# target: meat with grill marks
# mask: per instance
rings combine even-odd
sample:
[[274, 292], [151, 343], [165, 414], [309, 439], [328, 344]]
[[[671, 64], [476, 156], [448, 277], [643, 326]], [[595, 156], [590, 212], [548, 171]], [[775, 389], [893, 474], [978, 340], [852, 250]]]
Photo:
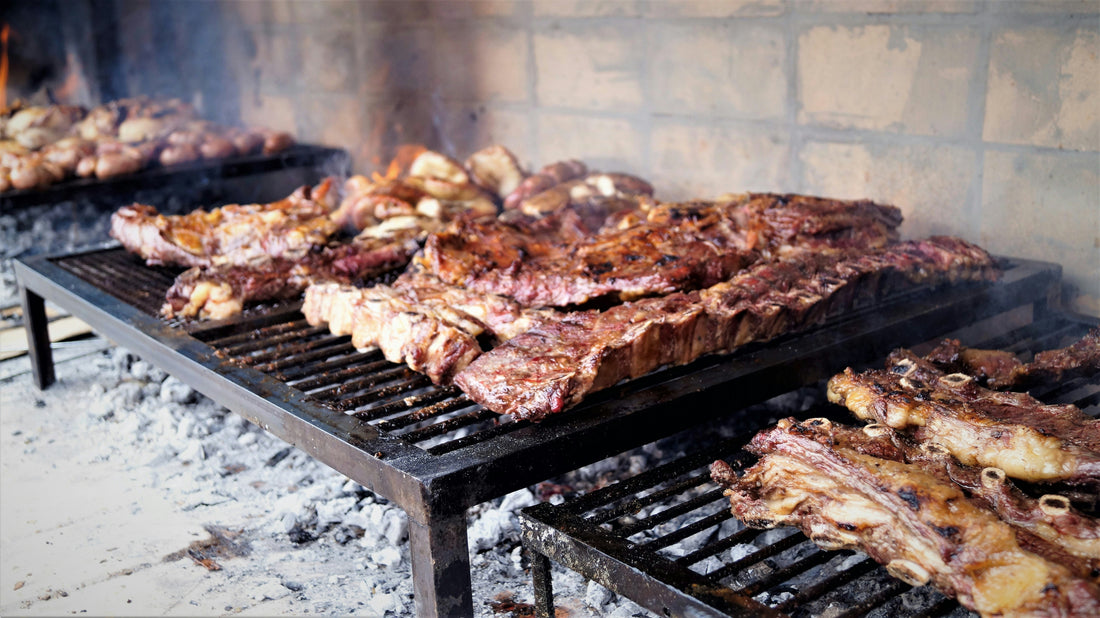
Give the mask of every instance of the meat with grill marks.
[[1100, 589], [1095, 582], [1080, 576], [1062, 564], [1027, 549], [1032, 541], [1042, 542], [998, 519], [996, 515], [968, 499], [960, 488], [901, 460], [862, 453], [835, 439], [830, 422], [818, 418], [801, 423], [788, 419], [756, 435], [747, 448], [761, 458], [740, 477], [726, 462], [718, 461], [711, 466], [711, 477], [727, 490], [733, 514], [750, 526], [764, 528], [793, 524], [823, 549], [860, 549], [881, 564], [894, 576], [913, 585], [931, 584], [983, 616], [1018, 615], [1064, 616], [1093, 615], [1100, 611]]
[[110, 234], [128, 250], [140, 256], [150, 265], [166, 264], [190, 267], [226, 264], [246, 264], [259, 256], [295, 258], [320, 245], [324, 245], [338, 230], [338, 226], [327, 216], [336, 204], [330, 177], [315, 187], [301, 187], [286, 198], [269, 204], [227, 205], [207, 211], [200, 209], [184, 215], [162, 215], [152, 206], [137, 204], [121, 208], [112, 215]]
[[1027, 534], [1021, 537], [1028, 549], [1067, 566], [1080, 576], [1100, 581], [1100, 521], [1077, 510], [1066, 495], [1047, 493], [1035, 498], [1023, 492], [998, 468], [990, 467], [982, 468], [963, 465], [944, 448], [935, 442], [916, 443], [893, 429], [878, 423], [873, 423], [858, 429], [830, 424], [828, 431], [833, 443], [868, 455], [913, 464], [941, 480], [960, 486], [973, 501], [993, 512], [1002, 520]]
[[1085, 337], [1065, 348], [1037, 352], [1031, 362], [1025, 363], [1009, 352], [998, 350], [987, 350], [964, 347], [958, 340], [946, 339], [925, 358], [949, 372], [963, 372], [985, 381], [991, 389], [1021, 389], [1043, 384], [1051, 384], [1078, 377], [1090, 377], [1100, 374], [1100, 328], [1094, 328]]
[[704, 288], [720, 282], [761, 259], [804, 253], [848, 253], [882, 247], [897, 237], [896, 228], [902, 219], [897, 208], [865, 202], [846, 202], [801, 196], [748, 194], [728, 202], [646, 205], [643, 212], [621, 214], [593, 236], [577, 239], [548, 236], [522, 222], [461, 225], [429, 238], [418, 264], [447, 282], [477, 291], [507, 295], [528, 306], [571, 306], [606, 297], [623, 300]]
[[360, 349], [377, 345], [389, 361], [406, 363], [410, 368], [426, 374], [437, 384], [448, 384], [453, 376], [482, 352], [481, 342], [494, 343], [514, 336], [553, 312], [523, 308], [513, 300], [501, 296], [476, 293], [444, 283], [432, 275], [410, 270], [392, 284], [361, 288], [333, 283], [313, 285], [306, 290], [302, 311], [310, 325], [326, 324], [334, 335], [351, 335], [353, 344]]
[[1100, 488], [1100, 420], [1093, 419], [1072, 405], [1046, 405], [1024, 393], [1000, 392], [980, 387], [971, 376], [963, 374], [945, 374], [910, 351], [900, 350], [891, 355], [888, 369], [858, 373], [849, 368], [828, 382], [828, 400], [845, 406], [859, 418], [876, 422], [910, 433], [919, 442], [936, 442], [965, 465], [998, 467], [1012, 478], [1035, 482], [1062, 482]]
[[818, 323], [833, 312], [852, 309], [901, 289], [947, 282], [990, 280], [998, 275], [992, 258], [980, 248], [955, 238], [935, 237], [927, 240], [905, 242], [855, 257], [808, 255], [786, 261], [762, 263], [706, 290], [643, 299], [611, 307], [605, 311], [589, 310], [563, 314], [561, 319], [544, 321], [477, 358], [455, 377], [455, 381], [473, 400], [496, 412], [537, 420], [578, 404], [587, 394], [625, 379], [638, 377], [662, 366], [688, 363], [706, 354], [727, 351], [751, 341], [761, 341]]

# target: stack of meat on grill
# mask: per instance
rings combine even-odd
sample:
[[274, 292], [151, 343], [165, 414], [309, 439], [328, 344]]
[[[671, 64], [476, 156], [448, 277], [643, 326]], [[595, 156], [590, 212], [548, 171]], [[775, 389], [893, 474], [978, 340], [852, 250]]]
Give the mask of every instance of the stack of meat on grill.
[[0, 190], [41, 188], [74, 177], [93, 177], [102, 179], [136, 172], [154, 164], [170, 166], [201, 160], [210, 160], [261, 152], [271, 154], [284, 150], [294, 143], [288, 133], [261, 128], [247, 129], [225, 127], [200, 119], [192, 106], [176, 99], [158, 101], [145, 96], [112, 101], [89, 110], [68, 105], [26, 106], [19, 104], [0, 111]]
[[726, 462], [714, 462], [712, 478], [727, 489], [734, 514], [749, 526], [767, 528], [784, 524], [799, 526], [821, 548], [860, 548], [902, 581], [916, 585], [930, 583], [985, 616], [1018, 615], [1082, 616], [1100, 614], [1100, 522], [1094, 516], [1100, 491], [1100, 423], [1072, 405], [1046, 405], [1026, 393], [992, 389], [1058, 382], [1072, 376], [1100, 376], [1100, 330], [1095, 330], [1069, 348], [1040, 353], [1028, 364], [1006, 352], [968, 349], [949, 339], [924, 358], [904, 349], [892, 353], [885, 369], [858, 373], [849, 369], [829, 380], [828, 397], [869, 423], [861, 428], [845, 427], [822, 418], [800, 422], [790, 418], [756, 435], [747, 448], [761, 458], [741, 476]]
[[[393, 362], [402, 362], [441, 385], [456, 384], [475, 401], [496, 412], [534, 421], [576, 405], [589, 393], [630, 378], [810, 326], [836, 314], [909, 288], [996, 279], [999, 269], [985, 250], [949, 236], [899, 242], [897, 229], [902, 220], [899, 209], [866, 201], [840, 201], [797, 195], [741, 194], [710, 201], [663, 203], [654, 199], [652, 185], [632, 175], [593, 171], [579, 161], [557, 162], [528, 175], [509, 151], [497, 145], [472, 154], [464, 164], [427, 150], [394, 176], [348, 179], [341, 200], [330, 181], [270, 205], [234, 206], [167, 218], [140, 204], [121, 209], [114, 217], [111, 234], [150, 263], [188, 266], [168, 294], [165, 315], [207, 318], [228, 317], [252, 301], [294, 297], [305, 291], [302, 310], [309, 322], [350, 337], [357, 348], [376, 346]], [[363, 285], [381, 272], [405, 268], [390, 284]]]

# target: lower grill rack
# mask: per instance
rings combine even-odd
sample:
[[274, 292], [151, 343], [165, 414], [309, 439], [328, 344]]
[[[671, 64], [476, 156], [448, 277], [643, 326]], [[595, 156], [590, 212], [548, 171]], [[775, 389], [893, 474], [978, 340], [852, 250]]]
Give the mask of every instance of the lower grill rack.
[[[755, 432], [749, 432], [701, 449], [636, 476], [559, 505], [544, 503], [521, 511], [522, 541], [532, 558], [537, 616], [554, 615], [550, 559], [663, 616], [885, 616], [971, 616], [975, 615], [930, 586], [913, 587], [894, 578], [861, 551], [823, 551], [794, 527], [761, 530], [744, 527], [730, 512], [728, 500], [710, 479], [708, 466], [718, 458], [736, 467], [750, 465], [752, 456], [742, 449]], [[1063, 347], [1084, 335], [1092, 323], [1057, 315], [1022, 327], [976, 346], [1008, 350], [1027, 360], [1035, 351]], [[1047, 403], [1073, 403], [1093, 417], [1100, 417], [1100, 384], [1077, 378], [1056, 386], [1033, 390], [1032, 394]], [[825, 416], [842, 423], [858, 424], [842, 407], [825, 404], [799, 416]]]

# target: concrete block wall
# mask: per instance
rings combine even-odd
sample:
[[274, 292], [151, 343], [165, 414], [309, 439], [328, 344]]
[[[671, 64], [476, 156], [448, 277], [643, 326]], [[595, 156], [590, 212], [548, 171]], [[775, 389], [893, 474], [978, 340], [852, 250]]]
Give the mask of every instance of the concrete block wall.
[[1066, 302], [1074, 309], [1100, 316], [1100, 3], [1093, 0], [676, 0], [590, 1], [579, 0], [372, 2], [299, 0], [219, 5], [227, 28], [227, 63], [236, 74], [242, 121], [295, 130], [302, 139], [347, 147], [362, 171], [383, 165], [398, 142], [415, 141], [461, 156], [488, 143], [505, 143], [533, 167], [564, 157], [581, 157], [596, 168], [634, 172], [651, 179], [664, 199], [704, 197], [735, 191], [795, 191], [845, 198], [870, 198], [899, 205], [907, 216], [902, 235], [954, 234], [977, 242], [994, 252], [1059, 262], [1065, 266]]

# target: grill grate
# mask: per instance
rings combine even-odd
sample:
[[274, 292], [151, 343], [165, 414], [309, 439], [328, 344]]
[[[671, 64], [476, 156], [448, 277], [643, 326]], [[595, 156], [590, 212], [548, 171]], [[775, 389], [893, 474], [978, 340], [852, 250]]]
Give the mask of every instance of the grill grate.
[[404, 366], [388, 363], [377, 350], [354, 350], [349, 340], [308, 326], [295, 302], [251, 307], [239, 316], [214, 323], [167, 322], [156, 315], [175, 270], [150, 268], [115, 246], [55, 257], [17, 259], [14, 266], [21, 283], [35, 379], [43, 389], [55, 379], [42, 306], [45, 298], [77, 315], [100, 333], [400, 506], [409, 515], [412, 568], [418, 616], [472, 614], [465, 509], [622, 451], [668, 436], [825, 377], [846, 365], [884, 354], [890, 346], [911, 344], [987, 317], [1041, 311], [1060, 274], [1057, 266], [1022, 260], [1009, 261], [1000, 283], [916, 289], [834, 318], [819, 327], [661, 371], [596, 392], [580, 406], [536, 424], [496, 415], [473, 403], [455, 388], [440, 388]]
[[[523, 543], [537, 554], [536, 568], [547, 569], [546, 558], [554, 559], [659, 614], [718, 616], [751, 614], [773, 610], [795, 616], [923, 616], [972, 615], [953, 600], [928, 587], [914, 588], [894, 578], [861, 551], [822, 551], [794, 528], [759, 530], [747, 528], [730, 514], [729, 501], [709, 478], [708, 465], [716, 459], [724, 459], [736, 467], [749, 465], [752, 456], [741, 449], [752, 436], [752, 431], [558, 506], [542, 504], [523, 511]], [[979, 347], [1007, 349], [1028, 360], [1034, 352], [1068, 345], [1087, 333], [1090, 323], [1064, 317], [1050, 317], [983, 343]], [[1031, 391], [1047, 403], [1073, 403], [1094, 417], [1100, 416], [1100, 384], [1079, 379]], [[547, 573], [535, 574], [540, 615], [548, 615], [553, 602]], [[817, 407], [801, 416], [823, 416], [851, 424], [855, 422], [840, 406]]]

